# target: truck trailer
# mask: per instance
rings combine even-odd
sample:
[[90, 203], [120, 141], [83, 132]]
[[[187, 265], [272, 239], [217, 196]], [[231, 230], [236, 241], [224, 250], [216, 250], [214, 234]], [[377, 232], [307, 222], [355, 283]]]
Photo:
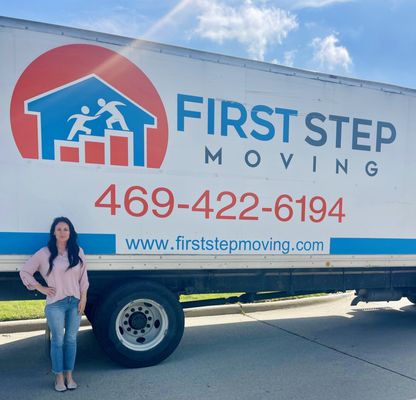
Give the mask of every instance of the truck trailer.
[[18, 271], [28, 257], [47, 243], [50, 223], [56, 215], [70, 217], [78, 231], [80, 244], [86, 253], [90, 284], [86, 314], [100, 345], [113, 360], [130, 368], [155, 365], [170, 355], [180, 342], [184, 329], [184, 307], [206, 305], [202, 302], [179, 303], [180, 294], [237, 292], [245, 293], [233, 300], [244, 302], [262, 298], [314, 293], [356, 290], [358, 301], [398, 300], [405, 296], [416, 302], [416, 112], [416, 90], [397, 86], [331, 75], [101, 33], [0, 16], [0, 300], [40, 298], [21, 284]]

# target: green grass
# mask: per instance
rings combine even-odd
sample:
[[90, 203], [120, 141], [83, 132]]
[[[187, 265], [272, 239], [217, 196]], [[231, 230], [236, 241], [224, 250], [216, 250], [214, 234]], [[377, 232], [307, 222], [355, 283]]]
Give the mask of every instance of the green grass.
[[0, 301], [0, 321], [21, 320], [27, 319], [31, 319], [44, 318], [44, 314], [45, 300], [28, 300], [26, 301]]
[[[225, 298], [239, 296], [245, 293], [241, 292], [239, 293], [220, 293], [204, 294], [180, 295], [180, 301], [183, 302], [201, 300], [220, 298]], [[314, 294], [289, 296], [273, 299], [269, 299], [257, 300], [254, 302], [262, 302], [275, 301], [293, 299], [299, 299], [307, 297], [313, 297], [324, 296], [328, 293], [316, 293]]]
[[[28, 300], [26, 301], [0, 301], [0, 321], [8, 321], [17, 320], [34, 319], [45, 318], [44, 314], [45, 300]], [[219, 298], [226, 298], [234, 296], [239, 296], [244, 293], [214, 293], [212, 294], [203, 294], [181, 295], [180, 300], [181, 302], [210, 299]], [[324, 293], [322, 294], [318, 294], [299, 296], [294, 296], [278, 299], [281, 300], [325, 295]], [[262, 300], [265, 301], [273, 301], [271, 300]]]
[[213, 299], [218, 298], [226, 298], [235, 296], [239, 296], [244, 293], [212, 293], [210, 294], [201, 294], [181, 295], [180, 297], [180, 301], [183, 302], [201, 300]]

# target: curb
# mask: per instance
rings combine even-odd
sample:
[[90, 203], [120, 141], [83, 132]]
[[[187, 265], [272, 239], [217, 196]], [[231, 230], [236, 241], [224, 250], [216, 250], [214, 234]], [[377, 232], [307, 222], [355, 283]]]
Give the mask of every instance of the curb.
[[314, 305], [341, 300], [352, 296], [352, 293], [343, 293], [339, 294], [330, 294], [318, 297], [311, 297], [299, 299], [294, 299], [271, 301], [258, 303], [236, 304], [202, 307], [185, 309], [185, 317], [198, 317], [222, 315], [233, 314], [243, 314], [255, 312], [268, 311], [282, 309], [296, 308], [310, 305]]
[[[319, 297], [311, 297], [299, 299], [283, 300], [258, 303], [240, 304], [242, 303], [226, 305], [201, 307], [185, 309], [184, 312], [187, 318], [236, 314], [242, 314], [256, 312], [284, 309], [314, 305], [340, 300], [351, 296], [351, 293], [342, 293], [340, 294], [331, 294]], [[32, 319], [30, 320], [24, 320], [0, 322], [0, 334], [6, 334], [46, 330], [46, 319]], [[90, 326], [90, 323], [84, 315], [81, 321], [81, 326]]]
[[[47, 325], [46, 319], [30, 319], [26, 320], [10, 321], [0, 322], [0, 334], [6, 334], [28, 332], [45, 330]], [[81, 320], [81, 326], [89, 326], [90, 324], [86, 317], [84, 315]]]

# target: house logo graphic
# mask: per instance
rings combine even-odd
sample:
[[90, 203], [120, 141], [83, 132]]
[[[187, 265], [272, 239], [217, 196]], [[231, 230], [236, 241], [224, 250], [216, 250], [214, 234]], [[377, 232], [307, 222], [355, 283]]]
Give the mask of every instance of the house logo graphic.
[[155, 168], [159, 168], [165, 156], [168, 140], [168, 130], [166, 114], [163, 104], [153, 84], [141, 70], [122, 55], [98, 46], [86, 45], [67, 45], [50, 50], [39, 57], [28, 66], [19, 79], [14, 90], [10, 111], [13, 136], [22, 157], [27, 158], [75, 163]]

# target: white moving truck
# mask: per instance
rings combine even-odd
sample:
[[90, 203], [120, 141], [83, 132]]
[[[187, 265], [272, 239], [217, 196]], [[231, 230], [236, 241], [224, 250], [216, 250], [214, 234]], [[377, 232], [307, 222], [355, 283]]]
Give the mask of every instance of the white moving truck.
[[36, 294], [23, 288], [17, 272], [27, 257], [46, 244], [51, 219], [64, 214], [74, 222], [87, 257], [91, 285], [87, 313], [100, 344], [113, 360], [130, 367], [154, 365], [167, 357], [178, 346], [184, 330], [183, 306], [177, 301], [182, 293], [245, 292], [240, 301], [254, 299], [259, 292], [273, 292], [273, 297], [303, 293], [357, 290], [357, 300], [396, 300], [404, 296], [416, 299], [416, 90], [329, 75], [87, 31], [0, 17], [0, 299], [32, 299]]

